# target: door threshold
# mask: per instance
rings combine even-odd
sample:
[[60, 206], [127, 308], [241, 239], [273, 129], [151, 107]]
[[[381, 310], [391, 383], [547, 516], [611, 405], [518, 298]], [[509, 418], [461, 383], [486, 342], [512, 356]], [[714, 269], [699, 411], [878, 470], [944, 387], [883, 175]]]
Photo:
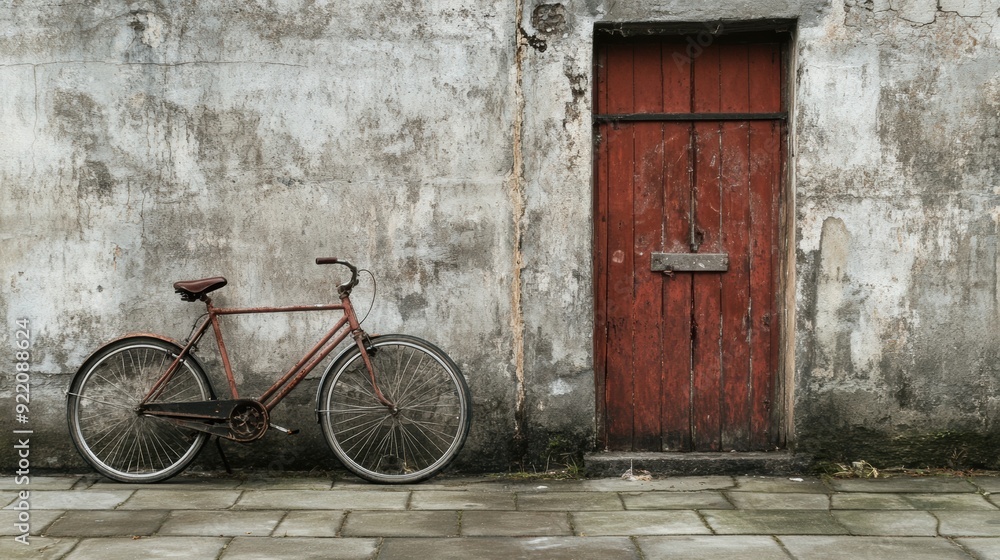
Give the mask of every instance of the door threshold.
[[586, 454], [584, 458], [584, 470], [587, 476], [598, 477], [620, 477], [631, 469], [632, 473], [647, 471], [653, 475], [687, 476], [732, 475], [752, 474], [757, 475], [786, 475], [807, 473], [812, 462], [811, 457], [784, 450], [769, 452], [598, 452]]

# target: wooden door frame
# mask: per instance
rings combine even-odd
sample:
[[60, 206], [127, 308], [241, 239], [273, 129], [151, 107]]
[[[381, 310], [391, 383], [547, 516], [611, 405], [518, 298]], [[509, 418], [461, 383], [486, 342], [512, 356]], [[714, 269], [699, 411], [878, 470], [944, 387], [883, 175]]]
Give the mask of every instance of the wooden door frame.
[[[779, 183], [777, 284], [774, 293], [780, 328], [773, 393], [775, 402], [771, 412], [771, 425], [775, 433], [774, 439], [778, 448], [787, 448], [794, 445], [794, 386], [795, 266], [795, 249], [791, 237], [794, 230], [795, 180], [792, 163], [795, 134], [794, 90], [796, 33], [796, 23], [793, 19], [743, 22], [685, 22], [655, 25], [618, 23], [595, 25], [592, 47], [591, 75], [592, 79], [591, 108], [592, 116], [596, 106], [598, 81], [596, 76], [597, 54], [599, 46], [613, 37], [646, 37], [657, 35], [667, 38], [687, 40], [693, 53], [719, 35], [754, 42], [776, 40], [782, 44], [781, 85], [782, 102], [788, 117], [783, 126], [781, 168], [778, 174]], [[597, 248], [598, 232], [595, 225], [598, 203], [597, 177], [599, 129], [595, 118], [592, 130], [592, 209], [591, 213], [593, 294], [595, 305], [593, 319], [592, 353], [594, 360], [595, 402], [595, 444], [598, 450], [606, 449], [607, 436], [606, 383], [606, 355], [597, 353], [605, 333], [597, 331], [596, 303], [599, 299], [598, 291], [603, 284], [598, 278]]]

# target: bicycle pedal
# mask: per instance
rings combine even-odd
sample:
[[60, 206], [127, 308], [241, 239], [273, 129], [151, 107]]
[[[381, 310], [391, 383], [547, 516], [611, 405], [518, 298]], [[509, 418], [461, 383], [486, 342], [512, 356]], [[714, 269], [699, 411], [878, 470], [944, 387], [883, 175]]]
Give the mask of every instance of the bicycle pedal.
[[269, 423], [269, 426], [274, 429], [284, 433], [287, 435], [293, 435], [299, 433], [299, 429], [290, 429], [282, 427], [273, 423]]

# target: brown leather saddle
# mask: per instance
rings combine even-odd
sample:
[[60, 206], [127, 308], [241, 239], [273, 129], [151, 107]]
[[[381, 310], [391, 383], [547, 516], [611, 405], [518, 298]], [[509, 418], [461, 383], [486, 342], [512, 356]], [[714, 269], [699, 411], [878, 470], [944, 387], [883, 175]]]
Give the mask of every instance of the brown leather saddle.
[[173, 284], [176, 293], [181, 295], [182, 300], [191, 302], [200, 300], [209, 293], [223, 287], [227, 284], [227, 280], [223, 277], [213, 277], [187, 281], [180, 281]]

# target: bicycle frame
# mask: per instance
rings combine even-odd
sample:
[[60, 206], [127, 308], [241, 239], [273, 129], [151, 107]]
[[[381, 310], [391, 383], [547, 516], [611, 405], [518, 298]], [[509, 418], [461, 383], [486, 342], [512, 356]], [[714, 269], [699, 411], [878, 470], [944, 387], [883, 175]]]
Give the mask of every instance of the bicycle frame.
[[395, 405], [385, 397], [379, 389], [375, 377], [375, 372], [364, 344], [366, 336], [359, 323], [347, 293], [341, 293], [341, 303], [273, 307], [221, 308], [213, 305], [210, 297], [203, 297], [207, 307], [207, 315], [171, 364], [141, 401], [140, 406], [145, 405], [157, 397], [165, 387], [184, 359], [198, 343], [211, 325], [214, 333], [232, 398], [239, 399], [239, 393], [223, 338], [219, 316], [341, 310], [344, 314], [337, 322], [302, 358], [256, 399], [270, 412], [336, 347], [352, 334], [367, 368], [375, 395], [381, 404], [395, 411]]
[[[270, 428], [288, 435], [299, 432], [270, 422], [272, 411], [322, 363], [333, 360], [317, 383], [315, 416], [330, 450], [347, 470], [368, 481], [382, 483], [415, 483], [436, 475], [456, 458], [469, 432], [472, 414], [472, 395], [458, 365], [438, 347], [422, 338], [400, 334], [370, 336], [364, 332], [350, 300], [351, 290], [358, 285], [358, 268], [336, 257], [317, 257], [316, 265], [337, 264], [350, 269], [350, 279], [336, 286], [337, 299], [321, 304], [260, 307], [216, 307], [208, 296], [228, 283], [222, 276], [175, 282], [173, 288], [185, 302], [204, 302], [207, 311], [197, 317], [186, 340], [180, 341], [154, 333], [132, 333], [101, 346], [80, 366], [67, 391], [67, 418], [73, 443], [87, 464], [114, 481], [134, 483], [160, 482], [183, 471], [213, 436], [228, 471], [221, 440], [248, 443], [263, 439]], [[222, 331], [222, 316], [306, 312], [314, 311], [339, 312], [336, 317], [324, 317], [320, 337], [288, 371], [274, 375], [276, 381], [256, 398], [241, 397]], [[217, 396], [195, 352], [211, 327], [230, 391]], [[343, 351], [335, 358], [330, 354], [343, 344]], [[262, 391], [255, 382], [253, 392]]]

